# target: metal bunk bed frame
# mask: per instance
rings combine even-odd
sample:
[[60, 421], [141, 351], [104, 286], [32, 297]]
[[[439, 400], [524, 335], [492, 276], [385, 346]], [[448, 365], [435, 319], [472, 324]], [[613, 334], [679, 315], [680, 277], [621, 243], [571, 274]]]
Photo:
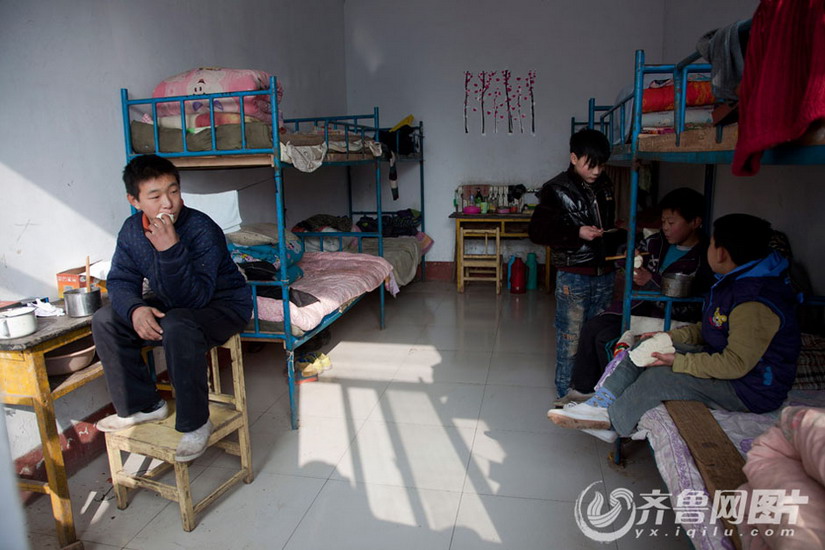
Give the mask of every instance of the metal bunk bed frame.
[[[157, 108], [159, 103], [179, 102], [182, 152], [164, 152], [160, 150], [159, 129], [158, 124], [153, 125], [155, 154], [170, 159], [180, 169], [232, 169], [254, 167], [272, 167], [275, 186], [278, 237], [279, 279], [274, 281], [249, 281], [253, 295], [253, 332], [241, 332], [241, 339], [264, 342], [281, 341], [286, 351], [291, 428], [298, 429], [298, 419], [296, 403], [295, 350], [351, 309], [364, 295], [359, 296], [325, 317], [318, 326], [300, 336], [293, 335], [290, 314], [285, 230], [283, 170], [285, 163], [281, 159], [276, 78], [272, 76], [267, 89], [255, 91], [233, 92], [145, 99], [129, 99], [128, 89], [121, 89], [121, 98], [125, 147], [127, 163], [143, 153], [134, 153], [130, 122], [130, 109], [139, 106], [151, 108], [152, 121], [158, 121]], [[380, 159], [365, 156], [349, 158], [349, 134], [359, 135], [362, 141], [368, 136], [378, 141], [379, 123], [379, 109], [375, 107], [372, 114], [285, 119], [284, 126], [292, 124], [297, 132], [303, 123], [324, 127], [324, 141], [329, 146], [329, 129], [343, 129], [347, 146], [344, 160], [324, 161], [325, 166], [373, 165], [375, 169], [376, 195], [376, 211], [378, 215], [378, 232], [359, 232], [299, 233], [300, 240], [310, 237], [336, 238], [353, 237], [358, 241], [358, 252], [362, 252], [362, 238], [378, 238], [378, 255], [383, 257], [381, 177]], [[272, 148], [248, 148], [244, 107], [244, 99], [251, 96], [268, 96], [271, 114]], [[235, 98], [239, 105], [241, 149], [217, 149], [214, 101], [223, 98]], [[185, 101], [209, 101], [211, 148], [201, 151], [190, 151], [187, 144]], [[280, 287], [283, 307], [283, 333], [261, 331], [257, 299], [259, 285]], [[380, 298], [379, 313], [381, 329], [385, 327], [385, 291], [382, 283], [378, 289]], [[423, 202], [423, 170], [422, 166], [422, 206]], [[322, 248], [324, 239], [319, 239]]]
[[[571, 133], [582, 127], [595, 128], [597, 123], [600, 130], [609, 136], [618, 136], [611, 140], [612, 152], [609, 164], [630, 167], [630, 186], [627, 251], [635, 250], [636, 243], [639, 176], [639, 161], [655, 161], [673, 163], [704, 164], [704, 191], [707, 207], [705, 218], [709, 224], [712, 217], [717, 164], [731, 164], [733, 157], [733, 150], [711, 151], [657, 152], [639, 151], [639, 137], [642, 126], [642, 105], [645, 74], [671, 75], [674, 81], [674, 127], [677, 147], [685, 130], [685, 115], [688, 73], [709, 73], [712, 65], [704, 63], [695, 63], [701, 56], [695, 52], [676, 64], [646, 64], [644, 50], [636, 50], [635, 55], [633, 92], [617, 101], [614, 106], [596, 105], [595, 97], [588, 100], [588, 121], [582, 122], [573, 117], [571, 121]], [[665, 302], [664, 330], [670, 329], [673, 302], [703, 302], [702, 298], [671, 298], [655, 292], [634, 290], [632, 270], [625, 269], [623, 304], [622, 331], [629, 330], [631, 319], [631, 304], [633, 300]], [[805, 146], [801, 147], [787, 144], [763, 152], [761, 164], [786, 165], [825, 165], [825, 145]], [[632, 101], [633, 106], [630, 139], [630, 144], [625, 143], [624, 136], [628, 105]], [[805, 304], [816, 306], [825, 305], [825, 297], [819, 296], [805, 297]], [[613, 459], [616, 464], [621, 463], [621, 439], [616, 439]], [[716, 142], [721, 142], [723, 128], [716, 126]]]
[[[407, 155], [398, 155], [397, 162], [402, 163], [417, 163], [419, 172], [419, 191], [420, 231], [426, 233], [424, 170], [424, 155], [423, 151], [424, 137], [423, 122], [419, 121], [418, 125], [412, 127], [411, 138], [414, 144], [414, 153]], [[355, 222], [355, 216], [380, 216], [376, 211], [366, 210], [354, 210], [352, 198], [352, 178], [351, 169], [347, 167], [348, 203], [349, 216]], [[426, 258], [422, 255], [420, 264], [421, 272], [421, 281], [426, 280]], [[384, 210], [383, 214], [396, 215], [399, 211], [388, 211]], [[396, 150], [398, 150], [400, 136], [396, 133]], [[389, 132], [391, 128], [379, 128], [379, 132]]]
[[[634, 91], [611, 106], [597, 106], [594, 97], [589, 100], [587, 122], [580, 122], [573, 118], [571, 122], [571, 130], [584, 126], [595, 129], [597, 123], [600, 129], [610, 136], [616, 136], [618, 127], [618, 138], [611, 140], [613, 150], [609, 163], [631, 167], [627, 250], [634, 250], [636, 236], [639, 171], [636, 161], [642, 160], [674, 163], [705, 164], [704, 191], [708, 208], [705, 219], [711, 221], [717, 164], [731, 164], [733, 157], [733, 150], [713, 151], [655, 152], [639, 150], [639, 136], [641, 132], [642, 108], [645, 74], [670, 75], [674, 81], [675, 106], [674, 121], [677, 147], [685, 130], [686, 84], [689, 73], [709, 73], [711, 64], [693, 63], [700, 58], [698, 53], [692, 54], [676, 64], [646, 64], [644, 50], [636, 50], [635, 55], [634, 80]], [[801, 147], [788, 144], [765, 151], [761, 164], [790, 165], [825, 165], [825, 146], [819, 145]], [[666, 303], [665, 330], [669, 328], [673, 302], [697, 301], [701, 299], [670, 298], [657, 293], [632, 290], [632, 271], [627, 270], [625, 274], [625, 293], [623, 297], [623, 321], [622, 330], [628, 330], [630, 323], [630, 305], [633, 300], [662, 301]], [[629, 145], [625, 144], [623, 138], [628, 106], [633, 101], [633, 115]], [[824, 299], [820, 297], [810, 297], [807, 303], [821, 303]], [[717, 126], [716, 133], [717, 141], [721, 141], [723, 127]]]

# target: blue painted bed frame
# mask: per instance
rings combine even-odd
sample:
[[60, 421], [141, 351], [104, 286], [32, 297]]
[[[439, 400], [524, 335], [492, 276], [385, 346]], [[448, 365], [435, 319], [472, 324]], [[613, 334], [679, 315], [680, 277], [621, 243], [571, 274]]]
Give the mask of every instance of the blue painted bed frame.
[[[600, 130], [610, 137], [612, 150], [609, 163], [631, 167], [627, 251], [634, 250], [636, 244], [639, 171], [637, 160], [697, 164], [705, 164], [704, 186], [707, 208], [705, 220], [711, 220], [716, 179], [716, 165], [732, 163], [733, 151], [648, 152], [638, 150], [638, 143], [641, 129], [644, 76], [650, 74], [671, 76], [674, 81], [674, 126], [677, 147], [685, 127], [685, 115], [688, 75], [692, 73], [710, 73], [711, 64], [695, 63], [701, 56], [695, 52], [676, 64], [646, 64], [644, 50], [636, 50], [635, 55], [633, 92], [620, 99], [613, 105], [597, 105], [594, 97], [588, 101], [588, 116], [586, 122], [571, 118], [571, 133], [583, 127], [594, 128], [598, 125]], [[764, 152], [761, 164], [792, 165], [825, 165], [825, 145], [807, 146], [783, 145]], [[629, 329], [631, 318], [631, 304], [633, 300], [665, 302], [664, 330], [670, 330], [673, 302], [703, 302], [702, 298], [670, 298], [658, 293], [633, 289], [632, 270], [626, 270], [623, 300], [623, 312], [622, 331]], [[627, 110], [631, 102], [633, 106], [631, 126], [630, 143], [626, 144], [624, 138]], [[812, 296], [804, 298], [807, 305], [824, 305], [825, 297]], [[617, 439], [613, 460], [618, 464], [621, 458], [621, 439]], [[722, 126], [717, 128], [717, 142], [722, 140]]]
[[[161, 152], [158, 125], [154, 125], [155, 154], [172, 159], [194, 159], [181, 169], [203, 167], [223, 169], [264, 166], [264, 163], [254, 164], [244, 163], [243, 159], [255, 155], [271, 158], [276, 197], [278, 243], [278, 256], [280, 261], [279, 280], [265, 282], [259, 281], [250, 282], [253, 294], [253, 331], [240, 333], [243, 339], [258, 341], [281, 341], [286, 351], [291, 427], [298, 429], [298, 413], [296, 405], [295, 350], [335, 321], [355, 305], [363, 295], [356, 298], [343, 308], [327, 315], [318, 326], [300, 336], [293, 336], [289, 304], [289, 282], [287, 270], [284, 205], [283, 170], [285, 163], [281, 161], [278, 127], [278, 108], [276, 78], [271, 76], [268, 88], [264, 90], [144, 99], [130, 99], [126, 89], [121, 89], [121, 98], [125, 147], [127, 162], [140, 155], [133, 150], [130, 127], [130, 107], [150, 108], [153, 122], [157, 120], [157, 104], [162, 103], [178, 102], [181, 115], [181, 137], [183, 152]], [[379, 109], [375, 107], [372, 114], [284, 119], [284, 125], [300, 132], [302, 126], [324, 127], [324, 140], [329, 145], [329, 129], [343, 129], [348, 150], [350, 134], [379, 141]], [[373, 212], [377, 217], [378, 228], [376, 232], [297, 233], [302, 240], [309, 237], [337, 238], [340, 242], [345, 238], [357, 238], [359, 253], [364, 238], [376, 238], [378, 243], [378, 255], [383, 257], [381, 175], [380, 158], [354, 158], [350, 160], [324, 161], [325, 166], [373, 165], [374, 169], [376, 193], [376, 208]], [[247, 147], [243, 97], [265, 96], [269, 99], [271, 112], [272, 148], [255, 148]], [[217, 149], [214, 115], [214, 100], [223, 98], [237, 98], [240, 108], [240, 126], [241, 148], [229, 150]], [[189, 151], [186, 141], [185, 101], [209, 102], [211, 134], [211, 148], [203, 151]], [[262, 332], [258, 315], [257, 293], [260, 286], [280, 286], [284, 312], [283, 333]], [[378, 289], [380, 300], [380, 329], [385, 327], [385, 293], [383, 283]], [[218, 164], [198, 165], [198, 159], [216, 157], [222, 159]], [[423, 228], [423, 155], [420, 159], [421, 166], [422, 232]], [[420, 125], [417, 130], [420, 139], [424, 139]], [[352, 211], [350, 185], [350, 216]], [[323, 239], [319, 239], [323, 251]]]

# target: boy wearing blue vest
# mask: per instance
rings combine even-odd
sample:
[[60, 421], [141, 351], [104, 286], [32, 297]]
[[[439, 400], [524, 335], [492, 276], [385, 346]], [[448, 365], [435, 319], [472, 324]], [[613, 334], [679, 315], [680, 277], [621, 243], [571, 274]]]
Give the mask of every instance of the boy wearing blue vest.
[[800, 349], [800, 332], [796, 317], [795, 298], [787, 273], [788, 261], [768, 246], [772, 231], [768, 221], [745, 214], [730, 214], [715, 221], [707, 260], [718, 278], [705, 301], [701, 323], [668, 331], [677, 353], [652, 352], [656, 361], [648, 367], [637, 367], [629, 357], [623, 360], [591, 399], [566, 409], [548, 411], [548, 417], [559, 426], [581, 429], [605, 441], [612, 442], [619, 436], [630, 436], [644, 412], [667, 400], [696, 400], [716, 409], [760, 413], [776, 410], [785, 399], [796, 375], [796, 363]]

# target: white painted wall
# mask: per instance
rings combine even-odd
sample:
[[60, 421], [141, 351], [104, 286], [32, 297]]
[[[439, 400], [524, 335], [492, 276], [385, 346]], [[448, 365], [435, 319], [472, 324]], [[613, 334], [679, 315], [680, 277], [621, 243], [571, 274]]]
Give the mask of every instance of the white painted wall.
[[[148, 97], [158, 80], [201, 65], [261, 69], [277, 75], [285, 86], [283, 109], [287, 117], [311, 114], [336, 114], [346, 110], [343, 38], [343, 3], [339, 0], [280, 1], [246, 0], [231, 3], [213, 0], [118, 2], [87, 0], [74, 2], [42, 1], [32, 2], [3, 2], [0, 35], [3, 108], [0, 112], [0, 173], [4, 194], [0, 254], [0, 298], [56, 294], [54, 273], [83, 263], [87, 254], [99, 259], [111, 256], [117, 231], [129, 212], [120, 176], [124, 161], [123, 134], [120, 110], [120, 88], [129, 88], [131, 97]], [[271, 179], [271, 170], [184, 174], [183, 185], [188, 192], [205, 192], [226, 182], [241, 185]], [[272, 217], [272, 186], [263, 184], [242, 195], [242, 213], [250, 222]]]
[[[348, 101], [350, 110], [363, 110], [379, 104], [383, 121], [390, 126], [411, 112], [425, 124], [425, 172], [427, 231], [436, 241], [427, 259], [452, 262], [454, 249], [454, 225], [448, 217], [453, 210], [453, 190], [462, 183], [520, 183], [536, 188], [567, 167], [570, 116], [586, 116], [587, 99], [593, 95], [601, 102], [612, 102], [619, 87], [632, 81], [633, 50], [646, 48], [650, 60], [659, 62], [663, 39], [663, 3], [653, 0], [604, 1], [526, 0], [503, 2], [491, 0], [420, 1], [383, 0], [349, 0], [345, 3]], [[464, 71], [499, 70], [507, 68], [517, 75], [537, 70], [536, 94], [537, 134], [463, 133]], [[400, 174], [401, 207], [418, 192], [417, 173]]]
[[[105, 0], [51, 1], [40, 0], [33, 2], [0, 2], [0, 97], [4, 98], [0, 116], [0, 177], [4, 194], [0, 227], [0, 300], [41, 294], [56, 298], [55, 273], [84, 263], [86, 254], [98, 259], [111, 257], [118, 229], [129, 212], [120, 175], [125, 160], [120, 112], [120, 87], [128, 88], [132, 97], [148, 97], [158, 80], [201, 65], [262, 69], [278, 76], [285, 88], [283, 106], [286, 116], [338, 114], [346, 111], [342, 0], [246, 0], [231, 2], [208, 0], [113, 2]], [[182, 176], [184, 190], [202, 192], [263, 182], [241, 192], [241, 211], [246, 221], [274, 221], [271, 170], [188, 172]], [[298, 199], [302, 188], [313, 184], [310, 203], [290, 200], [290, 219], [298, 222], [309, 208], [342, 208], [344, 194], [340, 185], [333, 188], [330, 179], [340, 180], [342, 171], [331, 169], [310, 180], [289, 170], [286, 176], [288, 197]], [[102, 379], [56, 402], [61, 429], [110, 402]], [[39, 444], [34, 416], [26, 409], [9, 407], [6, 413], [13, 457], [17, 457]]]

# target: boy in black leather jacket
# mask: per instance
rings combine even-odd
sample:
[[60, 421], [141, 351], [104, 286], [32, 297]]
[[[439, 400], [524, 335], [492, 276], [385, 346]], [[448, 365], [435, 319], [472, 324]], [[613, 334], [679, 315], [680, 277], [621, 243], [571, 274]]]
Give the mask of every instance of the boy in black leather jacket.
[[552, 247], [552, 261], [557, 269], [555, 297], [557, 302], [555, 322], [557, 350], [555, 381], [558, 398], [564, 397], [568, 391], [581, 328], [586, 321], [602, 311], [610, 304], [614, 285], [613, 265], [605, 260], [609, 244], [605, 244], [605, 231], [614, 229], [615, 205], [612, 183], [602, 170], [610, 155], [610, 145], [603, 133], [592, 129], [583, 129], [570, 138], [570, 165], [567, 170], [544, 184], [538, 195], [540, 202], [530, 222], [529, 235], [533, 242]]

